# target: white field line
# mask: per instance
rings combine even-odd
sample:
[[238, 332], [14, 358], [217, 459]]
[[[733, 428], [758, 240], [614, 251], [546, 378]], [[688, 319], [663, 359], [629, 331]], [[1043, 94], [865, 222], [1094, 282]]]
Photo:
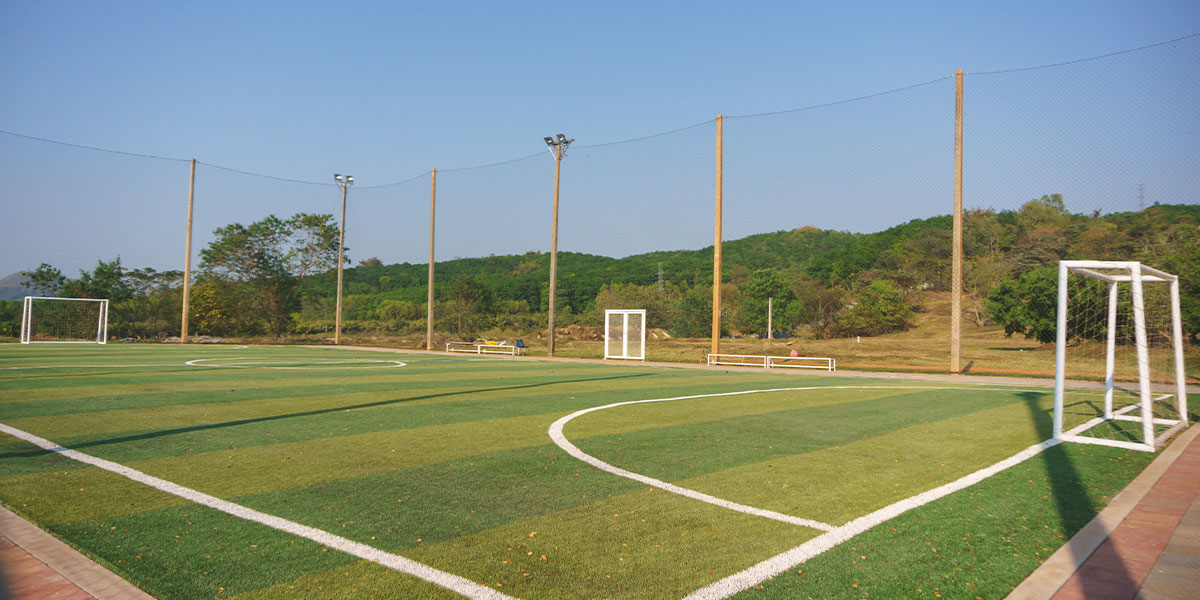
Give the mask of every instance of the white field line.
[[[359, 368], [391, 368], [407, 366], [404, 362], [396, 360], [376, 359], [333, 359], [335, 360], [291, 357], [231, 357], [229, 358], [204, 358], [189, 360], [183, 365], [216, 368], [239, 368], [243, 369], [254, 368], [272, 369], [315, 370], [323, 369], [327, 366], [354, 365], [365, 365]], [[302, 366], [277, 366], [254, 364], [224, 364], [215, 361], [260, 361], [264, 362], [301, 361], [309, 364]]]
[[421, 579], [458, 593], [468, 598], [483, 600], [514, 600], [512, 597], [464, 578], [397, 555], [302, 524], [258, 511], [161, 479], [113, 462], [63, 447], [48, 440], [1, 423], [0, 431], [75, 460], [109, 471], [154, 488], [231, 515], [314, 541], [323, 545]]
[[1028, 391], [1017, 388], [989, 388], [933, 386], [813, 386], [740, 391], [621, 402], [580, 410], [558, 419], [550, 426], [548, 433], [553, 442], [572, 456], [601, 470], [673, 493], [735, 511], [829, 532], [841, 529], [830, 524], [745, 505], [716, 497], [623, 469], [601, 460], [584, 452], [568, 440], [563, 433], [564, 426], [573, 419], [589, 413], [625, 405], [664, 402], [693, 399], [732, 396], [785, 391], [800, 391], [844, 389], [919, 390]]
[[[101, 368], [107, 369], [194, 366], [216, 368], [239, 368], [288, 369], [299, 370], [304, 369], [317, 370], [324, 369], [328, 366], [355, 365], [365, 365], [358, 368], [393, 368], [407, 366], [404, 362], [396, 360], [366, 359], [347, 359], [335, 360], [286, 357], [277, 358], [263, 357], [237, 357], [235, 358], [203, 358], [190, 360], [182, 363], [132, 364], [96, 364], [92, 365], [82, 364], [13, 366], [0, 367], [0, 370], [65, 369], [78, 369]], [[254, 360], [276, 362], [285, 360], [310, 362], [309, 366], [229, 365], [225, 364], [204, 364], [211, 361], [233, 361], [236, 360]]]
[[42, 369], [78, 369], [97, 368], [136, 368], [159, 367], [177, 367], [182, 365], [178, 363], [159, 363], [157, 364], [147, 364], [133, 365], [129, 364], [109, 365], [84, 365], [80, 364], [74, 365], [44, 365], [14, 366], [0, 367], [3, 370], [19, 370]]
[[683, 600], [720, 600], [750, 588], [795, 566], [801, 564], [870, 529], [904, 513], [967, 487], [1024, 461], [1061, 442], [1054, 440], [1049, 440], [1032, 446], [1009, 458], [944, 485], [892, 504], [818, 536], [792, 549], [761, 562], [749, 568], [717, 581], [686, 596]]

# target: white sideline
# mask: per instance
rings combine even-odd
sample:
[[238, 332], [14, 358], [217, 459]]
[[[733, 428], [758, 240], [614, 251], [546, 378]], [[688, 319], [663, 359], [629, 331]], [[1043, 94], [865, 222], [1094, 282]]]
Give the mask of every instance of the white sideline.
[[464, 578], [429, 566], [322, 530], [258, 511], [161, 479], [113, 462], [63, 447], [48, 440], [0, 422], [0, 431], [72, 459], [109, 471], [154, 488], [231, 515], [314, 541], [320, 544], [416, 577], [473, 599], [486, 600], [516, 600], [512, 597]]
[[716, 497], [623, 469], [601, 460], [584, 452], [565, 438], [562, 430], [568, 422], [584, 414], [620, 406], [704, 398], [732, 396], [771, 392], [843, 389], [903, 389], [926, 390], [930, 389], [992, 391], [1023, 391], [1018, 388], [949, 387], [945, 386], [810, 386], [742, 391], [619, 402], [580, 410], [558, 419], [550, 426], [548, 433], [553, 442], [572, 456], [601, 470], [670, 492], [735, 511], [829, 532], [835, 531], [842, 528], [822, 522], [749, 506]]
[[[195, 359], [180, 363], [134, 364], [109, 365], [101, 364], [33, 365], [0, 367], [1, 370], [64, 369], [114, 368], [140, 368], [185, 366], [219, 368], [237, 368], [248, 369], [252, 368], [301, 370], [308, 369], [320, 369], [328, 365], [340, 366], [338, 365], [380, 363], [381, 364], [365, 366], [360, 368], [392, 368], [408, 366], [403, 361], [394, 360], [359, 358], [332, 360], [318, 358], [282, 357], [215, 357]], [[204, 364], [211, 361], [231, 361], [234, 360], [302, 360], [311, 362], [312, 366], [294, 367], [284, 366]]]

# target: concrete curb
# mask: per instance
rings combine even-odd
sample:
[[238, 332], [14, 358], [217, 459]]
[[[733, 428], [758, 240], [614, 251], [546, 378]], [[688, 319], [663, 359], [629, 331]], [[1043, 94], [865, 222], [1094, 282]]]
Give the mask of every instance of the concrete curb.
[[11, 542], [90, 595], [101, 600], [153, 600], [152, 596], [87, 557], [4, 507], [0, 507], [0, 534]]

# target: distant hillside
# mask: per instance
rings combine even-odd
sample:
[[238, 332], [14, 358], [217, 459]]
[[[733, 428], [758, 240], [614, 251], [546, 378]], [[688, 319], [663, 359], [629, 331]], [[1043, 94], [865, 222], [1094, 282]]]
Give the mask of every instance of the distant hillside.
[[[1014, 275], [1039, 265], [1053, 265], [1059, 258], [1141, 259], [1168, 269], [1186, 270], [1192, 267], [1183, 256], [1194, 243], [1200, 223], [1200, 205], [1156, 205], [1140, 211], [1087, 216], [1067, 213], [1057, 196], [1029, 202], [1019, 211], [972, 211], [966, 216], [965, 247], [969, 274], [984, 273], [973, 268], [978, 263], [1002, 276]], [[804, 226], [725, 241], [723, 280], [738, 286], [759, 269], [772, 269], [791, 277], [807, 277], [825, 286], [851, 289], [861, 279], [888, 278], [906, 289], [950, 290], [951, 216], [943, 215], [913, 220], [876, 233], [865, 234], [820, 229]], [[559, 252], [559, 308], [578, 315], [592, 307], [599, 290], [607, 284], [656, 285], [661, 270], [663, 283], [685, 289], [712, 285], [712, 246], [691, 250], [659, 251], [619, 258], [568, 252]], [[522, 303], [530, 311], [546, 310], [549, 254], [533, 251], [520, 255], [497, 255], [437, 262], [437, 279], [446, 284], [461, 276], [471, 276], [485, 285], [496, 300]], [[369, 304], [388, 299], [424, 305], [427, 265], [406, 263], [387, 265], [376, 263], [346, 269], [346, 294], [375, 297]], [[305, 279], [304, 286], [308, 298], [333, 297], [336, 278], [332, 272]], [[978, 276], [971, 288], [980, 298], [994, 282]], [[439, 298], [447, 290], [439, 285]]]
[[0, 279], [0, 300], [19, 300], [34, 293], [33, 290], [22, 285], [25, 279], [19, 272]]

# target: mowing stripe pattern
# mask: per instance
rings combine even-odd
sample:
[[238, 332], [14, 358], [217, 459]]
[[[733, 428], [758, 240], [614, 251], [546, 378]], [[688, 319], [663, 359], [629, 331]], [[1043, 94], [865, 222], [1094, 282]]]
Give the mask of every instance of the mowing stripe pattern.
[[786, 552], [722, 579], [687, 596], [683, 600], [721, 600], [748, 589], [795, 566], [803, 563], [860, 534], [897, 516], [955, 492], [966, 488], [1037, 455], [1043, 451], [1060, 443], [1056, 440], [1048, 440], [1040, 444], [1034, 445], [1011, 457], [952, 482], [907, 499], [895, 503], [836, 528]]
[[[101, 348], [1, 348], [0, 381], [0, 502], [158, 597], [275, 600], [284, 598], [451, 597], [550, 599], [723, 597], [736, 592], [777, 600], [812, 572], [808, 587], [863, 539], [885, 539], [869, 553], [875, 581], [915, 578], [917, 585], [870, 596], [916, 597], [923, 578], [945, 582], [951, 561], [895, 573], [910, 555], [904, 521], [991, 528], [969, 539], [992, 542], [1028, 524], [1041, 534], [1046, 513], [1012, 516], [1037, 460], [872, 530], [871, 525], [910, 509], [907, 498], [934, 499], [926, 490], [965, 479], [1049, 437], [1051, 392], [1042, 389], [857, 381], [836, 375], [745, 372], [512, 359], [488, 359], [288, 347], [241, 348], [117, 345]], [[1083, 481], [1119, 482], [1143, 454], [1091, 446]], [[994, 495], [1000, 484], [1002, 501], [972, 524], [960, 525], [961, 498]], [[748, 591], [745, 587], [807, 559], [804, 576], [782, 576]], [[1062, 444], [1041, 455], [1049, 460], [1077, 445]], [[400, 357], [405, 368], [385, 366]]]
[[175, 484], [116, 463], [63, 447], [53, 442], [7, 425], [0, 422], [0, 431], [26, 441], [46, 450], [117, 474], [137, 482], [234, 516], [308, 539], [346, 553], [425, 580], [475, 600], [513, 600], [512, 597], [459, 576], [436, 569], [404, 557], [383, 551], [361, 543], [292, 521], [258, 511]]

